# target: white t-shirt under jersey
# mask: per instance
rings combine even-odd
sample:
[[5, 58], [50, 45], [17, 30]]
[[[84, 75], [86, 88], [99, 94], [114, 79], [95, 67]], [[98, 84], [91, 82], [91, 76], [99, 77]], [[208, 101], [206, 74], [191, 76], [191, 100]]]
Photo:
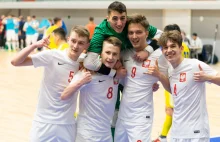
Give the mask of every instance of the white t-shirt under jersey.
[[[80, 88], [80, 94], [79, 113], [77, 119], [77, 133], [80, 133], [84, 135], [99, 135], [103, 136], [103, 134], [111, 134], [111, 121], [113, 117], [117, 98], [118, 85], [118, 81], [109, 76], [103, 75], [97, 73], [92, 75], [92, 80], [90, 83], [86, 84]], [[71, 83], [75, 82], [77, 80], [82, 77], [83, 73], [79, 71], [74, 78]]]
[[73, 116], [76, 109], [76, 105], [77, 97], [76, 95], [72, 96], [70, 99], [66, 100], [61, 100], [60, 96], [63, 91], [71, 81], [74, 75], [79, 69], [79, 65], [78, 61], [74, 61], [69, 58], [66, 51], [52, 50], [47, 50], [31, 56], [33, 63], [34, 67], [44, 67], [44, 73], [40, 88], [37, 109], [34, 118], [35, 121], [44, 122], [42, 123], [59, 124], [74, 124], [75, 120]]
[[[153, 120], [153, 93], [152, 88], [153, 84], [157, 82], [158, 80], [159, 79], [151, 75], [145, 74], [144, 73], [148, 71], [148, 67], [150, 66], [154, 66], [155, 65], [155, 61], [161, 57], [162, 53], [160, 49], [158, 49], [151, 54], [147, 60], [141, 63], [140, 62], [136, 62], [133, 58], [135, 51], [133, 50], [128, 50], [123, 53], [123, 64], [127, 70], [127, 75], [124, 80], [124, 86], [123, 93], [118, 116], [121, 119], [125, 121], [136, 122], [152, 122]], [[159, 64], [159, 68], [168, 69], [168, 65], [166, 63], [162, 64], [165, 67], [161, 67], [161, 64]], [[164, 61], [158, 61], [160, 63]]]
[[196, 59], [188, 59], [184, 58], [180, 65], [174, 69], [169, 73], [169, 79], [170, 81], [172, 94], [174, 102], [174, 109], [172, 126], [171, 131], [171, 138], [209, 138], [209, 128], [208, 115], [206, 105], [206, 97], [205, 82], [195, 82], [193, 78], [194, 73], [199, 71], [199, 63], [202, 68], [204, 72], [210, 75], [215, 75], [218, 73], [212, 69], [206, 64]]

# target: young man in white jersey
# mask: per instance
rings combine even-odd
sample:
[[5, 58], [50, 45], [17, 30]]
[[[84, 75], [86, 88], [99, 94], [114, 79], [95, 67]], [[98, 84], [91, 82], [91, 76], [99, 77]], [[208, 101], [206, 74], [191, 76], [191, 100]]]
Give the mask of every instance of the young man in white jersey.
[[174, 107], [172, 124], [171, 131], [171, 142], [209, 142], [209, 126], [208, 115], [206, 105], [205, 81], [219, 85], [220, 85], [220, 74], [216, 71], [211, 68], [206, 64], [196, 59], [188, 59], [181, 56], [182, 50], [183, 50], [181, 33], [175, 30], [176, 31], [172, 31], [163, 33], [159, 40], [159, 44], [162, 46], [162, 51], [166, 59], [171, 63], [172, 67], [169, 68], [169, 78], [172, 96], [174, 101]]
[[[61, 98], [64, 99], [77, 95], [77, 91], [80, 87], [80, 96], [79, 113], [77, 119], [77, 131], [76, 142], [112, 142], [111, 127], [111, 121], [113, 117], [114, 113], [117, 96], [118, 86], [119, 81], [109, 76], [100, 74], [96, 72], [92, 72], [92, 81], [89, 83], [87, 82], [91, 80], [91, 74], [83, 70], [77, 73], [69, 86], [63, 91]], [[101, 54], [101, 62], [110, 68], [113, 68], [120, 56], [120, 51], [122, 43], [118, 38], [114, 37], [109, 37], [103, 41], [103, 46]], [[86, 76], [88, 81], [85, 81]]]
[[44, 75], [41, 84], [38, 103], [36, 112], [34, 118], [33, 125], [31, 130], [30, 139], [31, 142], [44, 142], [48, 141], [53, 142], [61, 141], [70, 142], [74, 142], [76, 130], [75, 119], [73, 116], [76, 109], [77, 95], [72, 96], [67, 100], [61, 100], [61, 94], [71, 81], [74, 75], [79, 69], [79, 64], [78, 59], [83, 50], [87, 49], [89, 45], [89, 34], [88, 30], [84, 27], [80, 26], [74, 26], [71, 30], [70, 35], [68, 39], [68, 43], [70, 47], [65, 51], [55, 50], [49, 50], [43, 51], [39, 53], [30, 55], [32, 51], [39, 47], [48, 46], [49, 42], [49, 37], [44, 38], [41, 40], [25, 48], [21, 51], [18, 54], [11, 62], [13, 66], [25, 66], [44, 67]]
[[127, 71], [127, 75], [124, 80], [124, 85], [123, 94], [120, 106], [117, 123], [116, 124], [115, 136], [114, 141], [117, 142], [151, 142], [151, 132], [153, 121], [153, 93], [152, 88], [153, 84], [159, 80], [163, 83], [165, 88], [169, 90], [169, 80], [161, 73], [158, 78], [151, 75], [151, 72], [149, 72], [149, 68], [154, 66], [157, 61], [162, 54], [161, 51], [157, 50], [150, 55], [146, 61], [142, 62], [137, 62], [134, 58], [135, 53], [144, 49], [148, 46], [146, 40], [148, 36], [148, 28], [149, 24], [144, 15], [136, 14], [129, 17], [128, 24], [128, 37], [134, 49], [126, 50], [122, 53], [123, 57], [123, 65]]

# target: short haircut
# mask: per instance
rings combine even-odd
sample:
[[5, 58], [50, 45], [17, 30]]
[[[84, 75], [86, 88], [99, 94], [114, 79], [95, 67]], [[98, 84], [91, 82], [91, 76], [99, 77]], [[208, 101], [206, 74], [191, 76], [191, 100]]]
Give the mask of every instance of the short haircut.
[[31, 17], [35, 19], [37, 17], [34, 15]]
[[54, 24], [57, 24], [60, 20], [61, 22], [61, 18], [57, 17], [56, 17], [52, 20], [54, 20]]
[[196, 36], [197, 36], [197, 33], [194, 33], [191, 35]]
[[72, 32], [76, 32], [80, 37], [86, 37], [88, 39], [88, 43], [89, 41], [90, 34], [86, 27], [82, 26], [78, 26], [80, 25], [76, 26], [73, 26], [72, 30], [71, 28], [70, 36]]
[[159, 39], [159, 42], [158, 40], [160, 47], [161, 45], [163, 49], [164, 46], [167, 46], [167, 42], [170, 41], [174, 43], [176, 43], [180, 46], [178, 47], [182, 46], [182, 38], [181, 33], [177, 30], [171, 30], [173, 31], [168, 31], [163, 33]]
[[94, 21], [94, 17], [89, 17], [89, 21]]
[[133, 23], [134, 24], [138, 24], [142, 25], [148, 32], [149, 24], [149, 23], [144, 15], [140, 14], [134, 14], [130, 16], [129, 15], [128, 21], [128, 25], [129, 25]]
[[115, 46], [119, 47], [120, 51], [121, 49], [122, 44], [121, 40], [120, 40], [117, 38], [112, 36], [107, 38], [106, 38], [103, 43], [104, 44], [106, 42]]
[[118, 1], [115, 1], [111, 3], [108, 7], [108, 15], [110, 15], [112, 11], [116, 11], [120, 13], [121, 15], [123, 12], [127, 13], [126, 7], [123, 3]]
[[176, 24], [170, 24], [166, 26], [165, 25], [164, 32], [175, 30], [176, 30], [180, 32], [181, 32], [180, 27]]
[[55, 29], [53, 32], [54, 34], [59, 36], [61, 40], [66, 40], [66, 33], [63, 28], [60, 27], [60, 28]]

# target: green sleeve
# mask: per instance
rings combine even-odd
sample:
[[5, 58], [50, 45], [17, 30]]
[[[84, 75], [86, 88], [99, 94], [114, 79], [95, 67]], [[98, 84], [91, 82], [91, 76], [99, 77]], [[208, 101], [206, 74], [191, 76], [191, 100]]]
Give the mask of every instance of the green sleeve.
[[103, 42], [105, 38], [103, 34], [100, 32], [99, 33], [99, 29], [96, 29], [97, 31], [96, 30], [90, 42], [90, 47], [89, 45], [88, 52], [90, 52], [101, 53], [102, 49]]
[[155, 37], [153, 36], [155, 36], [157, 32], [157, 28], [151, 25], [150, 25], [148, 30], [149, 32], [148, 39], [151, 39]]

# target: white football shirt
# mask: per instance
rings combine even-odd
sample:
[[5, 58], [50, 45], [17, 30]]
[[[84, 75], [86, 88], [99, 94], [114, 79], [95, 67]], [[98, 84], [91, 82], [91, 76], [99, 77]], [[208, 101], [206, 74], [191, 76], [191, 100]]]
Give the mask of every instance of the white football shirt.
[[[113, 117], [117, 98], [118, 86], [118, 80], [113, 79], [113, 78], [106, 75], [103, 75], [96, 73], [92, 75], [92, 80], [90, 83], [86, 84], [80, 88], [80, 94], [79, 113], [77, 119], [77, 133], [81, 133], [84, 135], [92, 135], [90, 134], [99, 135], [103, 135], [103, 133], [111, 133], [111, 121]], [[73, 83], [83, 76], [83, 72], [79, 71], [74, 78], [71, 83]]]
[[[160, 58], [162, 54], [161, 49], [158, 49], [151, 54], [147, 60], [141, 63], [134, 60], [133, 57], [136, 51], [132, 50], [128, 50], [123, 53], [122, 54], [123, 60], [123, 64], [127, 70], [127, 75], [124, 80], [124, 86], [122, 98], [120, 106], [119, 113], [118, 117], [123, 120], [133, 122], [146, 122], [146, 121], [151, 123], [153, 120], [153, 93], [152, 88], [153, 84], [157, 82], [158, 80], [159, 79], [151, 75], [145, 74], [144, 73], [148, 71], [149, 66], [154, 66], [157, 59], [161, 60], [160, 59]], [[168, 69], [166, 62], [164, 64], [160, 64], [165, 61], [158, 61], [159, 65], [159, 69], [163, 68], [163, 70]]]
[[79, 65], [78, 61], [74, 61], [70, 59], [67, 55], [67, 51], [53, 50], [46, 50], [31, 56], [33, 63], [34, 67], [44, 67], [44, 73], [40, 88], [37, 109], [34, 118], [35, 121], [44, 122], [42, 123], [61, 124], [74, 124], [75, 120], [73, 116], [76, 109], [77, 94], [73, 96], [69, 99], [65, 100], [61, 100], [61, 94], [67, 86], [71, 81], [74, 76], [74, 75], [79, 69]]
[[209, 138], [209, 126], [207, 109], [206, 104], [206, 97], [205, 82], [195, 82], [193, 78], [194, 73], [199, 71], [199, 63], [202, 68], [204, 72], [210, 75], [215, 75], [218, 73], [212, 69], [206, 64], [196, 59], [188, 59], [184, 58], [180, 65], [174, 69], [169, 73], [169, 77], [174, 104], [173, 123], [172, 121], [171, 136], [173, 138]]

